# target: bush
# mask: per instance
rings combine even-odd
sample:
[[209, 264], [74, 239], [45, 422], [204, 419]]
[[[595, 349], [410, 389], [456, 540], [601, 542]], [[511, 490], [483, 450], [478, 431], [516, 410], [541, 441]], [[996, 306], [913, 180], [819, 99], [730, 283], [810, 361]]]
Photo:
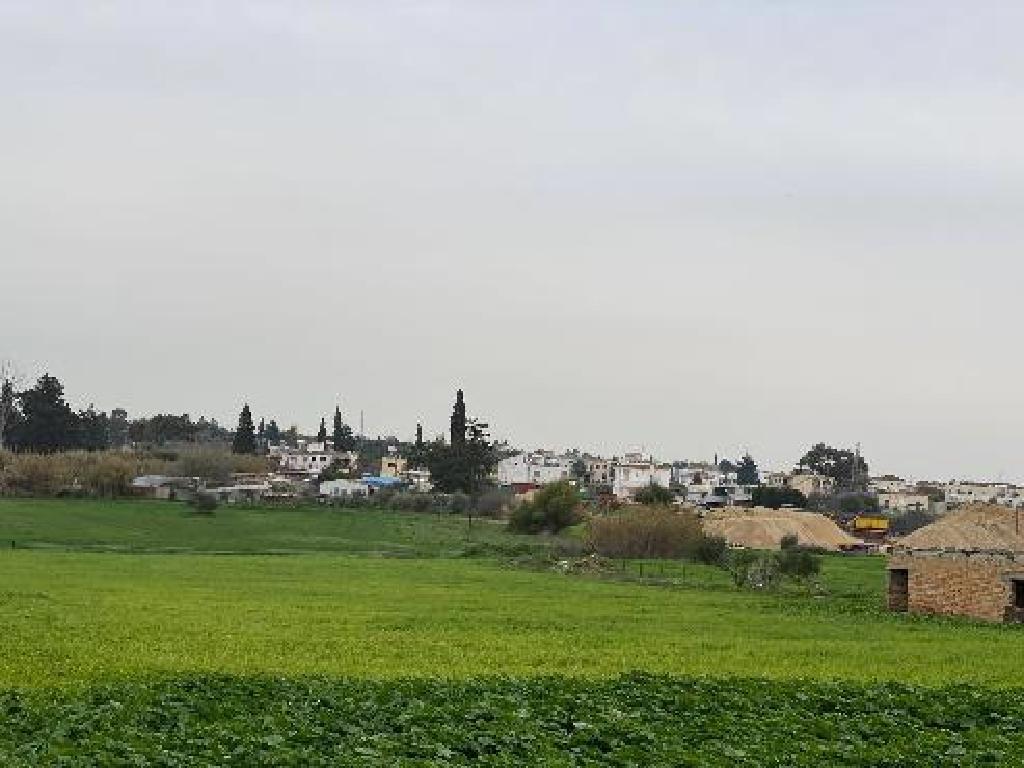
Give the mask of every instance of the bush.
[[774, 509], [778, 509], [784, 506], [803, 508], [807, 506], [807, 499], [802, 492], [794, 488], [785, 487], [757, 486], [752, 490], [752, 502], [754, 506], [766, 507]]
[[726, 561], [726, 567], [737, 587], [760, 589], [770, 589], [776, 585], [780, 576], [779, 563], [774, 553], [761, 552], [754, 550], [733, 550]]
[[512, 503], [512, 495], [509, 490], [498, 488], [494, 488], [482, 492], [474, 501], [474, 510], [479, 516], [493, 518], [502, 518]]
[[195, 494], [193, 498], [189, 501], [189, 505], [199, 514], [213, 514], [214, 510], [218, 507], [218, 501], [215, 495], [204, 491], [200, 491]]
[[675, 497], [671, 490], [653, 482], [651, 484], [637, 491], [634, 496], [634, 500], [640, 504], [649, 505], [667, 505], [672, 503]]
[[800, 580], [805, 580], [820, 573], [821, 567], [821, 558], [817, 556], [807, 549], [794, 546], [784, 549], [776, 555], [780, 574]]
[[130, 494], [132, 478], [142, 474], [167, 474], [167, 462], [144, 455], [114, 451], [95, 452], [74, 451], [48, 454], [0, 452], [0, 491], [11, 494], [37, 496], [74, 495], [100, 497], [116, 497]]
[[699, 520], [692, 511], [683, 511], [665, 507], [632, 506], [617, 514], [591, 518], [588, 527], [588, 542], [597, 554], [607, 557], [660, 558], [677, 558], [685, 556], [694, 556], [704, 537]]
[[724, 565], [728, 555], [729, 549], [728, 544], [725, 538], [718, 536], [710, 536], [702, 535], [693, 551], [693, 558], [697, 561], [704, 564], [720, 566]]
[[799, 537], [795, 534], [785, 534], [780, 541], [780, 549], [785, 550], [795, 548], [799, 546]]
[[531, 501], [523, 502], [513, 509], [508, 525], [511, 530], [522, 533], [536, 534], [544, 531], [552, 533], [556, 533], [578, 522], [580, 499], [578, 491], [575, 486], [565, 481], [550, 484], [539, 490]]
[[890, 520], [889, 529], [890, 534], [899, 536], [908, 534], [924, 526], [932, 523], [939, 519], [938, 516], [927, 512], [915, 510], [911, 510]]
[[459, 492], [455, 492], [447, 496], [448, 506], [451, 513], [461, 515], [466, 514], [470, 509], [470, 497], [466, 494]]

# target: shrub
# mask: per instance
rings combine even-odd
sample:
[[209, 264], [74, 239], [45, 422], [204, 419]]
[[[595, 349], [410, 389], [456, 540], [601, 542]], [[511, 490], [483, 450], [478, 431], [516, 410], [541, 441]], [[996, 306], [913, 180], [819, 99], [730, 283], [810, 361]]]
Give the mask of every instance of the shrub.
[[456, 492], [448, 495], [448, 506], [451, 513], [461, 515], [470, 510], [470, 497], [466, 494], [460, 492]]
[[820, 573], [821, 567], [821, 559], [809, 550], [794, 546], [782, 550], [776, 557], [778, 563], [779, 571], [782, 575], [801, 580], [805, 580]]
[[766, 486], [758, 486], [752, 490], [752, 502], [754, 506], [758, 506], [778, 509], [784, 506], [790, 506], [802, 508], [807, 506], [807, 499], [802, 492], [794, 488]]
[[500, 518], [504, 516], [512, 501], [512, 493], [506, 489], [494, 488], [485, 491], [478, 496], [474, 501], [474, 509], [477, 514], [484, 517], [495, 518]]
[[787, 534], [780, 540], [780, 549], [785, 550], [795, 548], [799, 546], [799, 537], [795, 534]]
[[919, 528], [932, 523], [939, 519], [938, 516], [927, 512], [915, 510], [910, 510], [903, 514], [891, 519], [889, 526], [889, 533], [893, 535], [905, 535], [911, 533]]
[[725, 564], [729, 550], [728, 544], [725, 538], [718, 536], [710, 536], [702, 535], [693, 550], [693, 558], [697, 561], [709, 565], [721, 566]]
[[234, 470], [233, 454], [226, 450], [198, 448], [194, 450], [183, 451], [173, 464], [170, 470], [172, 474], [184, 477], [194, 477], [217, 482], [227, 482]]
[[218, 501], [215, 495], [204, 491], [200, 491], [195, 494], [193, 498], [189, 501], [189, 505], [199, 514], [213, 514], [214, 510], [218, 507]]
[[625, 509], [621, 513], [591, 518], [588, 527], [588, 542], [597, 554], [608, 557], [663, 558], [676, 558], [686, 556], [694, 556], [704, 537], [698, 518], [692, 511], [684, 511], [666, 507], [633, 506]]
[[779, 563], [774, 553], [761, 552], [754, 550], [732, 550], [726, 562], [726, 568], [729, 572], [736, 586], [757, 589], [770, 589], [776, 585], [780, 576]]
[[674, 500], [674, 495], [671, 490], [653, 482], [651, 484], [638, 490], [634, 496], [634, 500], [640, 504], [649, 505], [664, 505], [671, 504]]
[[580, 501], [579, 493], [575, 486], [565, 481], [550, 484], [539, 490], [531, 501], [523, 502], [513, 509], [509, 521], [509, 528], [515, 532], [535, 534], [543, 531], [556, 533], [578, 522]]
[[73, 495], [104, 497], [124, 496], [130, 494], [132, 478], [141, 474], [166, 474], [168, 463], [150, 456], [118, 451], [93, 452], [73, 451], [47, 454], [0, 452], [0, 492], [38, 496]]

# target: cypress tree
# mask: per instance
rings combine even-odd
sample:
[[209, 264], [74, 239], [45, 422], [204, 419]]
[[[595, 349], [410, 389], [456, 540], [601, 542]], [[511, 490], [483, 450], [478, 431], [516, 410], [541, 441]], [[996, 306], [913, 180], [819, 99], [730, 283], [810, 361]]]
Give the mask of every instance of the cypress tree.
[[317, 435], [317, 441], [321, 443], [325, 443], [327, 439], [327, 433], [325, 420], [323, 417], [321, 420], [319, 429]]
[[355, 446], [355, 442], [353, 437], [351, 428], [343, 421], [340, 407], [336, 406], [333, 423], [333, 436], [334, 450], [339, 451], [346, 451], [353, 450]]
[[255, 428], [253, 422], [251, 411], [247, 403], [243, 407], [240, 414], [237, 428], [234, 436], [232, 449], [234, 453], [243, 454], [255, 454], [256, 448]]
[[463, 392], [460, 388], [457, 392], [456, 402], [454, 406], [451, 421], [450, 443], [454, 447], [460, 447], [464, 445], [466, 440], [466, 432], [467, 426], [466, 409]]

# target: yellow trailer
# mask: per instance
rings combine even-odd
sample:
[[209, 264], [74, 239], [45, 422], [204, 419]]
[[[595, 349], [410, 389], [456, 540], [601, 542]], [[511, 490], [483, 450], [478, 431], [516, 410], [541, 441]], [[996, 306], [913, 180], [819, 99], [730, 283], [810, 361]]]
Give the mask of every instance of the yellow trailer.
[[853, 519], [853, 528], [855, 532], [864, 533], [887, 534], [889, 529], [889, 519], [883, 516], [873, 515], [859, 515]]

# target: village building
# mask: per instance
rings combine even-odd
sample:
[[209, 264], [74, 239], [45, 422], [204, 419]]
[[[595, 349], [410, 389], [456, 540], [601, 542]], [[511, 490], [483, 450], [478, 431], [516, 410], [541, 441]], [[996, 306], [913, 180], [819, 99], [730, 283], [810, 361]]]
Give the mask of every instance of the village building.
[[967, 616], [990, 621], [1024, 622], [1024, 519], [1024, 511], [997, 505], [970, 505], [895, 542], [888, 563], [888, 604], [891, 611]]
[[914, 486], [903, 478], [889, 474], [881, 476], [870, 478], [867, 485], [869, 491], [879, 494], [897, 494], [912, 490]]
[[672, 483], [672, 466], [667, 464], [657, 464], [652, 457], [636, 453], [626, 453], [621, 460], [616, 460], [613, 465], [613, 471], [612, 492], [617, 498], [625, 500], [631, 499], [639, 490], [652, 485], [659, 485], [668, 489]]
[[384, 477], [403, 477], [406, 472], [408, 463], [406, 459], [389, 450], [388, 455], [382, 457], [380, 464], [380, 475]]
[[582, 459], [584, 467], [584, 478], [587, 484], [592, 486], [603, 485], [610, 485], [612, 481], [613, 466], [611, 461], [603, 458], [588, 455], [584, 455]]
[[556, 453], [551, 451], [537, 450], [529, 453], [519, 453], [501, 460], [497, 465], [496, 474], [498, 483], [503, 486], [543, 485], [568, 479], [572, 476], [573, 457]]
[[953, 480], [946, 484], [944, 488], [946, 502], [952, 507], [978, 503], [998, 504], [1015, 508], [1024, 507], [1024, 489], [1008, 483], [957, 481]]
[[817, 495], [828, 496], [835, 492], [836, 484], [835, 479], [829, 476], [806, 471], [798, 471], [789, 476], [786, 485], [800, 492], [806, 497]]
[[326, 443], [310, 443], [301, 445], [297, 448], [288, 448], [280, 449], [271, 455], [278, 459], [280, 471], [285, 474], [302, 475], [315, 479], [329, 467], [336, 462], [343, 468], [355, 467], [358, 460], [358, 453], [350, 451], [335, 451]]
[[880, 510], [891, 515], [905, 514], [909, 512], [929, 512], [932, 506], [928, 495], [924, 493], [904, 491], [896, 491], [894, 492], [881, 492], [877, 494]]
[[402, 477], [409, 485], [410, 490], [418, 492], [429, 492], [433, 490], [433, 484], [429, 470], [422, 468], [416, 468], [412, 469], [407, 469], [403, 472]]

